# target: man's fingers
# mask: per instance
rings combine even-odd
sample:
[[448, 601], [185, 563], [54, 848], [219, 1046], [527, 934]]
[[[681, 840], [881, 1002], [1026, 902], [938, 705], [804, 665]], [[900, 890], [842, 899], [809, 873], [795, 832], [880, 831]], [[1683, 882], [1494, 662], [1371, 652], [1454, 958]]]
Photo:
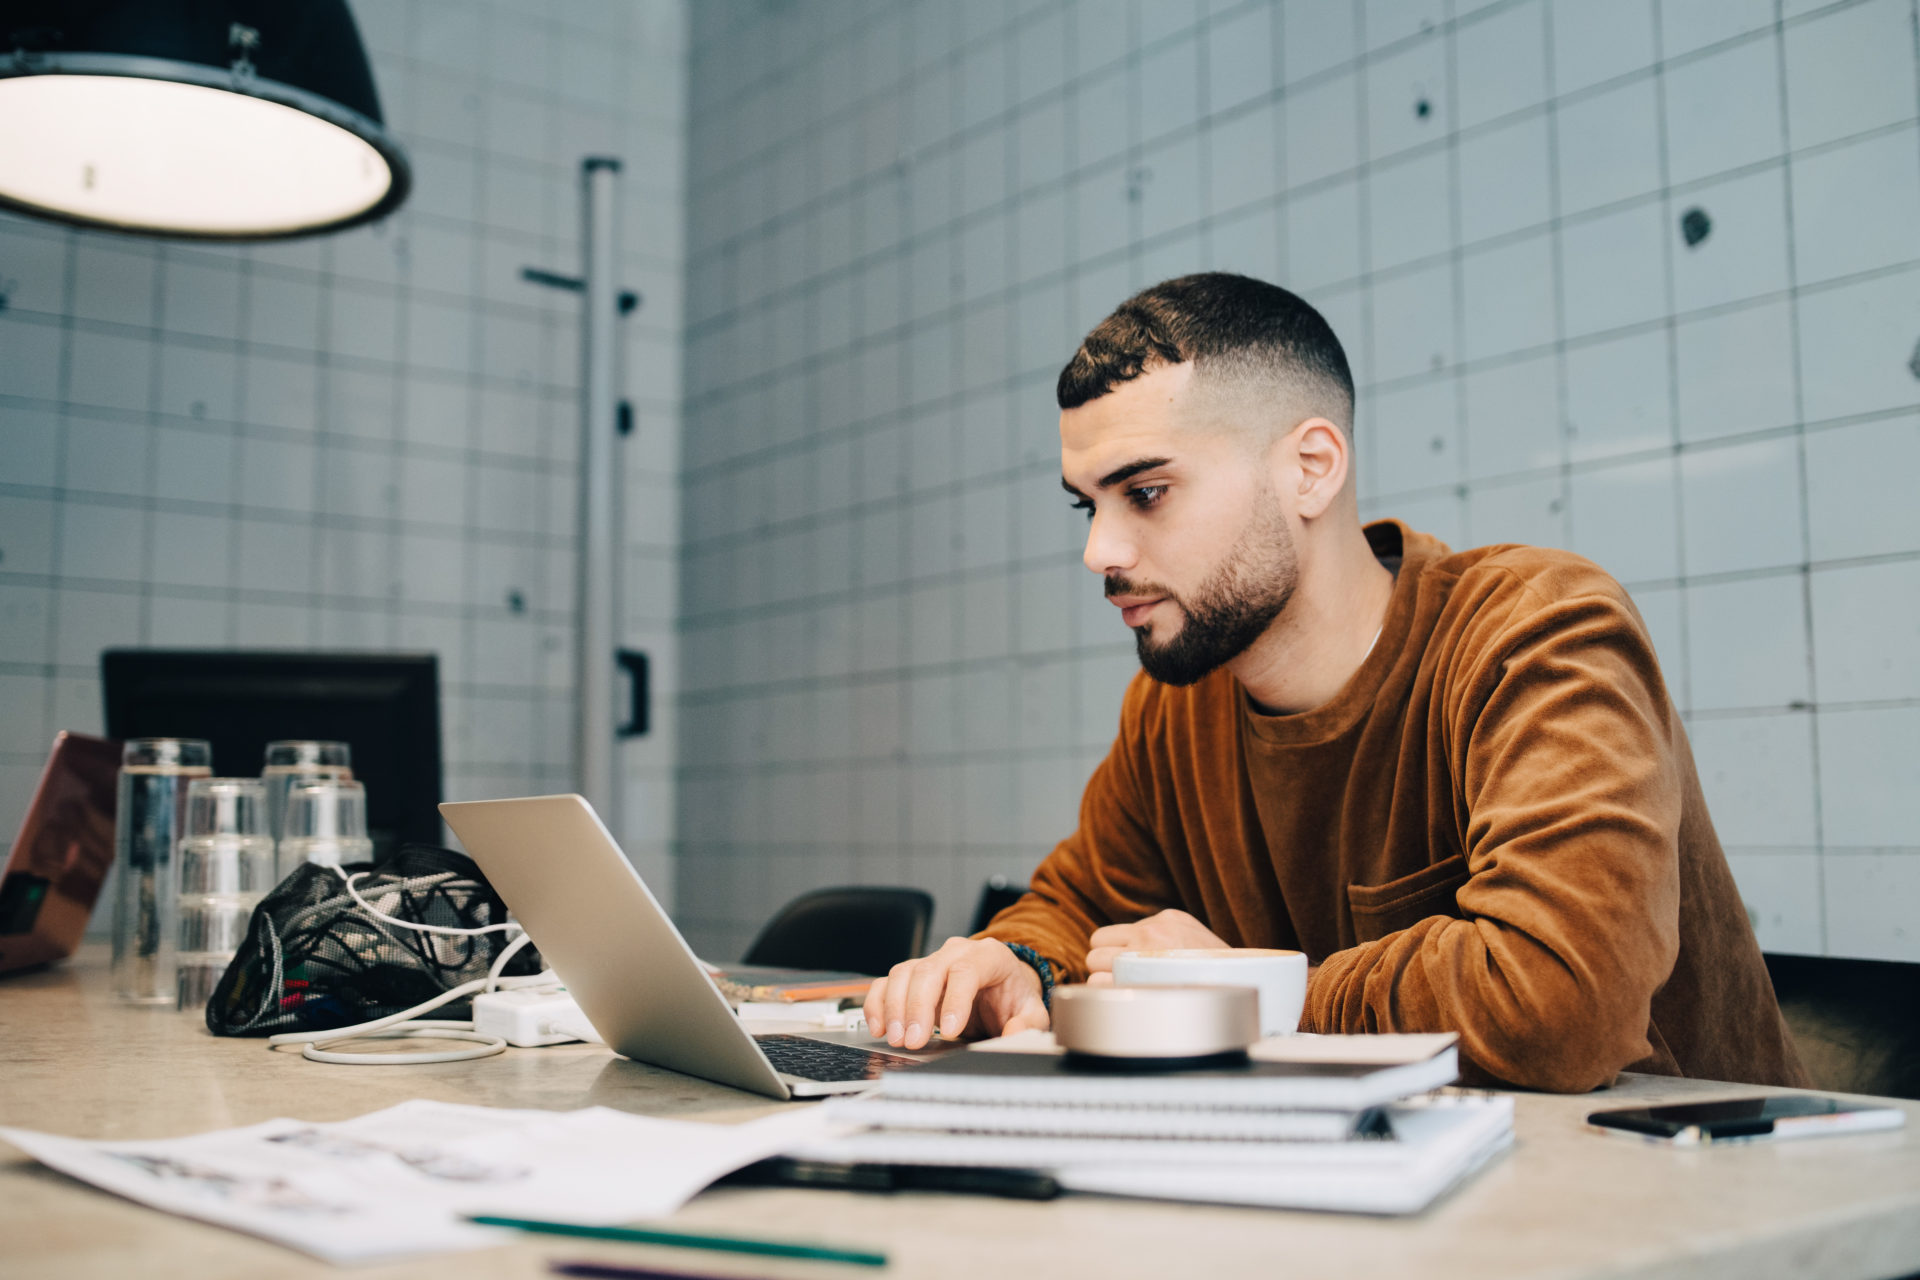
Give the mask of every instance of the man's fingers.
[[905, 1013], [910, 984], [914, 976], [920, 969], [937, 961], [937, 956], [921, 960], [907, 961], [893, 967], [887, 979], [882, 1008], [882, 1023], [874, 1029], [896, 1047], [902, 1044], [905, 1032]]
[[1090, 950], [1087, 955], [1087, 962], [1090, 972], [1111, 972], [1116, 957], [1123, 953], [1126, 948], [1114, 946], [1101, 946]]
[[902, 1039], [894, 1043], [909, 1049], [925, 1047], [935, 1028], [935, 1015], [954, 959], [944, 949], [916, 965], [907, 983], [902, 1018]]
[[1228, 945], [1189, 912], [1178, 908], [1168, 908], [1136, 922], [1104, 926], [1094, 931], [1089, 938], [1089, 949], [1113, 948], [1121, 950], [1173, 949], [1222, 947]]
[[1124, 949], [1130, 946], [1139, 945], [1137, 939], [1140, 927], [1136, 922], [1103, 926], [1093, 931], [1089, 938], [1089, 948], [1103, 948]]
[[888, 983], [886, 976], [875, 979], [870, 985], [863, 1006], [863, 1015], [871, 1032], [876, 1035], [884, 1032], [884, 1008], [885, 994]]
[[1086, 985], [1092, 986], [1113, 985], [1115, 980], [1111, 971], [1093, 972], [1088, 975]]
[[942, 1036], [949, 1039], [959, 1036], [966, 1028], [971, 1016], [974, 1001], [980, 984], [977, 971], [972, 964], [958, 963], [948, 970], [944, 995], [940, 999], [938, 1029]]

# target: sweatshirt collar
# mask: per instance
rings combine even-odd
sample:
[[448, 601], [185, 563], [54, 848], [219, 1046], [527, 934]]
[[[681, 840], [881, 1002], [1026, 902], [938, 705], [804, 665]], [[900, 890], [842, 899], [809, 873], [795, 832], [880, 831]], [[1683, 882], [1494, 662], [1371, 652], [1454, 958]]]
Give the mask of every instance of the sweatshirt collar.
[[1242, 720], [1256, 739], [1278, 745], [1298, 745], [1330, 740], [1361, 718], [1375, 703], [1388, 678], [1400, 664], [1414, 625], [1421, 576], [1432, 563], [1450, 552], [1448, 548], [1433, 537], [1414, 531], [1401, 521], [1389, 519], [1366, 524], [1364, 532], [1376, 558], [1390, 562], [1396, 555], [1400, 561], [1380, 633], [1367, 657], [1330, 701], [1306, 711], [1279, 715], [1258, 713], [1244, 687], [1233, 681]]

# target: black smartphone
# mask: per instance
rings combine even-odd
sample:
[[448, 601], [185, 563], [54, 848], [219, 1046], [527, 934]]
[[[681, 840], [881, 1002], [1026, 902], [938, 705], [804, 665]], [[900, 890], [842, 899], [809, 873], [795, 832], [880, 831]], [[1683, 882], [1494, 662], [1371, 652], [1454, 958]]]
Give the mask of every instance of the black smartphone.
[[1851, 1102], [1821, 1095], [1787, 1094], [1781, 1095], [1600, 1111], [1588, 1114], [1587, 1123], [1604, 1129], [1682, 1145], [1735, 1140], [1780, 1139], [1899, 1128], [1906, 1122], [1902, 1108]]

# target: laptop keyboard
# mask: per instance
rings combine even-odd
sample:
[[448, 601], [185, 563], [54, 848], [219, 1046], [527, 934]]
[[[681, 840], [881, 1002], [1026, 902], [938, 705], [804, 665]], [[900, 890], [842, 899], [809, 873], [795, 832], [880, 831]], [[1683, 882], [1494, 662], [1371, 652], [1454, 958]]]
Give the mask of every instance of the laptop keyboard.
[[782, 1073], [817, 1082], [876, 1080], [884, 1070], [918, 1065], [915, 1059], [795, 1035], [767, 1034], [753, 1037], [776, 1070]]

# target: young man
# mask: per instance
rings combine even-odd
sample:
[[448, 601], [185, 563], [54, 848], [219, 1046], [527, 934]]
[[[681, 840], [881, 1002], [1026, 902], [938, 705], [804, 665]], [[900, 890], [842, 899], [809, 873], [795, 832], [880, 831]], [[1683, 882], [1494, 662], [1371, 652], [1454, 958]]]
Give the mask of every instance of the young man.
[[1242, 277], [1212, 273], [1169, 281], [1131, 298], [1091, 332], [1058, 379], [1064, 487], [1091, 520], [1084, 558], [1135, 635], [1143, 671], [1124, 696], [1118, 740], [1087, 786], [1078, 828], [1041, 863], [1028, 893], [974, 939], [956, 939], [873, 984], [865, 1016], [894, 1046], [922, 1047], [933, 1034], [992, 1034], [1045, 1025], [1052, 982], [1105, 979], [1122, 949], [1231, 946], [1303, 949], [1312, 964], [1303, 1031], [1458, 1031], [1468, 1079], [1571, 1092], [1603, 1086], [1624, 1069], [1763, 1083], [1806, 1083], [1705, 805], [1686, 738], [1642, 621], [1623, 588], [1594, 564], [1564, 552], [1506, 545], [1459, 553], [1394, 521], [1359, 524], [1351, 447], [1353, 386], [1342, 348], [1318, 312], [1284, 289]]

